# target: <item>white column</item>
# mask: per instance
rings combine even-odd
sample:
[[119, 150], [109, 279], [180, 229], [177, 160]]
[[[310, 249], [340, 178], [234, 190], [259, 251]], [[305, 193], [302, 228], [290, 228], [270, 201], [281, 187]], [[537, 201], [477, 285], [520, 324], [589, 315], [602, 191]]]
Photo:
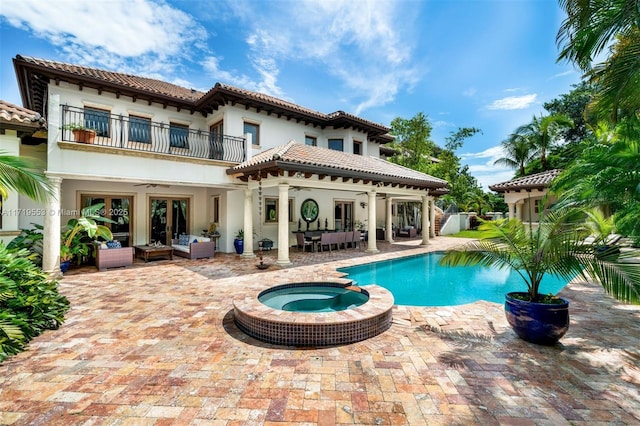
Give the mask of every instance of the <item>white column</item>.
[[385, 238], [387, 242], [392, 243], [394, 242], [393, 237], [392, 211], [392, 198], [387, 196], [386, 203], [386, 216], [385, 214], [386, 223], [385, 227], [386, 229], [386, 233]]
[[524, 201], [518, 201], [516, 204], [516, 218], [521, 221], [523, 220], [523, 211]]
[[60, 269], [61, 224], [61, 188], [62, 178], [55, 176], [47, 176], [52, 185], [52, 196], [47, 199], [46, 206], [47, 210], [44, 217], [43, 248], [43, 271], [49, 273], [52, 277], [57, 278], [62, 276]]
[[515, 204], [513, 203], [507, 203], [509, 212], [508, 215], [509, 220], [510, 220], [515, 218]]
[[371, 190], [368, 194], [368, 203], [369, 215], [368, 220], [369, 226], [368, 239], [368, 243], [366, 251], [372, 253], [377, 253], [378, 251], [376, 243], [376, 194], [375, 190]]
[[289, 205], [288, 196], [289, 184], [279, 184], [278, 187], [279, 194], [278, 207], [278, 255], [277, 264], [283, 265], [287, 265], [291, 263], [289, 257], [289, 211], [288, 207]]
[[435, 198], [433, 197], [429, 197], [430, 201], [430, 226], [429, 233], [431, 238], [435, 238], [436, 234], [435, 233], [436, 213]]
[[[256, 256], [253, 251], [253, 191], [249, 189], [245, 189], [244, 194], [244, 221], [243, 225], [244, 235], [244, 240], [242, 257], [252, 258]], [[260, 217], [259, 220], [263, 220]]]
[[430, 215], [429, 202], [429, 197], [425, 195], [422, 198], [422, 241], [421, 245], [429, 245], [430, 228], [429, 213]]

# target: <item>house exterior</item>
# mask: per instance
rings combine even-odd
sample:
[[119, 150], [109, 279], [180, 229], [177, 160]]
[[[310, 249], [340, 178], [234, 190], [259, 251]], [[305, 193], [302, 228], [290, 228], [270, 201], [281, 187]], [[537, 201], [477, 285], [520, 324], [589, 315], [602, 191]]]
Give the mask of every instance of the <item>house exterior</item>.
[[[348, 230], [363, 222], [368, 229], [386, 228], [385, 239], [392, 240], [393, 202], [405, 200], [422, 201], [421, 221], [415, 227], [430, 230], [422, 233], [425, 245], [433, 232], [434, 197], [446, 193], [447, 182], [388, 162], [380, 158], [380, 146], [392, 140], [387, 127], [341, 111], [325, 114], [277, 98], [218, 83], [205, 93], [148, 78], [17, 55], [14, 65], [24, 106], [47, 119], [47, 139], [32, 153], [46, 164], [46, 173], [57, 190], [44, 209], [46, 216], [20, 219], [18, 225], [42, 222], [45, 230], [43, 269], [55, 272], [59, 261], [59, 232], [69, 218], [77, 216], [82, 208], [103, 201], [106, 215], [116, 223], [110, 225], [115, 238], [128, 247], [156, 241], [166, 244], [181, 234], [202, 234], [214, 228], [220, 232], [216, 250], [232, 253], [234, 236], [242, 228], [245, 236], [245, 256], [253, 256], [259, 239], [270, 238], [278, 250], [278, 263], [289, 264], [289, 247], [296, 244], [295, 230], [317, 229]], [[319, 205], [318, 218], [308, 223], [300, 208], [310, 198]], [[376, 251], [376, 238], [369, 238], [367, 250]], [[88, 135], [80, 130], [92, 130]]]
[[[25, 156], [37, 158], [42, 158], [44, 153], [42, 143], [47, 140], [41, 138], [45, 133], [45, 120], [40, 114], [22, 107], [0, 100], [0, 150], [2, 155], [19, 156]], [[7, 197], [0, 197], [0, 240], [7, 244], [20, 233], [20, 229], [30, 228], [29, 215], [22, 214], [42, 207], [28, 198], [11, 191]], [[35, 222], [42, 223], [36, 217]]]
[[558, 169], [551, 170], [514, 179], [489, 186], [489, 189], [504, 195], [505, 202], [508, 206], [509, 212], [509, 219], [517, 218], [521, 221], [528, 223], [539, 223], [539, 209], [540, 205], [546, 197], [546, 207], [556, 199], [549, 194], [549, 187], [551, 183], [562, 171]]

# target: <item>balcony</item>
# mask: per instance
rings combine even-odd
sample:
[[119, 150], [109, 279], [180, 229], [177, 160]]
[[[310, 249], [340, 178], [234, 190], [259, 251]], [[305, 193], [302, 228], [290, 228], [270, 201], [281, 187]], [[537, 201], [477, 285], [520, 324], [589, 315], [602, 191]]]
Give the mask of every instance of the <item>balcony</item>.
[[[127, 150], [169, 155], [192, 158], [216, 160], [238, 163], [245, 161], [245, 139], [241, 137], [234, 137], [206, 131], [192, 129], [184, 125], [172, 123], [168, 124], [156, 122], [140, 117], [110, 114], [105, 111], [88, 108], [80, 108], [64, 105], [62, 109], [61, 127], [62, 131], [62, 141], [84, 143]], [[82, 129], [90, 130], [89, 136], [82, 136], [76, 131]]]

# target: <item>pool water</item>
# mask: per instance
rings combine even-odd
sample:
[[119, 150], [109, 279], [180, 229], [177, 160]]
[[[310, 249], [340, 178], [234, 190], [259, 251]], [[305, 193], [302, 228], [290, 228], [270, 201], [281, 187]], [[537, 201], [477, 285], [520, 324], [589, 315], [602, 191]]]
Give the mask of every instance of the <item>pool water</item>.
[[342, 287], [317, 285], [308, 285], [299, 287], [290, 287], [270, 289], [260, 294], [258, 298], [262, 303], [272, 308], [286, 311], [297, 312], [334, 312], [354, 308], [363, 304], [369, 299], [368, 295], [364, 292], [349, 290]]
[[[527, 291], [526, 285], [516, 271], [478, 266], [460, 267], [446, 267], [438, 264], [444, 253], [429, 253], [425, 254], [337, 269], [349, 275], [346, 277], [358, 285], [376, 284], [387, 289], [393, 294], [396, 304], [401, 305], [426, 306], [446, 306], [466, 304], [481, 300], [499, 303], [504, 303], [505, 293], [516, 291]], [[556, 294], [567, 284], [566, 280], [547, 274], [543, 279], [539, 290], [541, 294]]]

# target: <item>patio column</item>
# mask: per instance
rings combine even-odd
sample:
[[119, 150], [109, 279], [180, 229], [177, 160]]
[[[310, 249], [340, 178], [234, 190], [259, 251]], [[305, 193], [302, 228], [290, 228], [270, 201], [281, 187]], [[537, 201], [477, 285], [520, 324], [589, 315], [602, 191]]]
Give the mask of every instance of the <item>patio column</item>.
[[62, 277], [60, 266], [61, 227], [61, 188], [62, 178], [55, 176], [51, 176], [46, 174], [52, 185], [52, 195], [46, 202], [46, 211], [44, 216], [43, 233], [43, 271], [49, 273], [50, 277], [57, 278]]
[[244, 220], [243, 224], [244, 236], [243, 252], [241, 255], [242, 257], [251, 258], [255, 257], [253, 250], [253, 191], [250, 189], [244, 189]]
[[524, 200], [522, 201], [518, 201], [516, 204], [516, 216], [518, 220], [522, 221], [523, 219], [523, 212]]
[[430, 229], [429, 212], [430, 214], [429, 203], [429, 197], [423, 194], [422, 199], [422, 240], [421, 245], [429, 245]]
[[509, 220], [514, 219], [515, 217], [515, 204], [513, 203], [507, 203], [509, 212], [508, 215]]
[[278, 255], [277, 264], [284, 265], [291, 264], [289, 257], [289, 205], [288, 196], [289, 184], [279, 184], [278, 187], [279, 192], [278, 211]]
[[375, 188], [368, 193], [368, 201], [369, 215], [368, 220], [369, 226], [368, 239], [368, 243], [366, 251], [372, 253], [377, 253], [378, 251], [376, 243], [376, 193]]
[[433, 197], [429, 197], [430, 201], [430, 221], [429, 219], [430, 224], [429, 231], [430, 237], [435, 238], [435, 225], [436, 217], [435, 202], [435, 198]]
[[394, 243], [393, 236], [392, 213], [392, 204], [393, 200], [390, 196], [386, 200], [386, 216], [385, 214], [386, 223], [385, 228], [386, 226], [385, 240], [390, 243]]

